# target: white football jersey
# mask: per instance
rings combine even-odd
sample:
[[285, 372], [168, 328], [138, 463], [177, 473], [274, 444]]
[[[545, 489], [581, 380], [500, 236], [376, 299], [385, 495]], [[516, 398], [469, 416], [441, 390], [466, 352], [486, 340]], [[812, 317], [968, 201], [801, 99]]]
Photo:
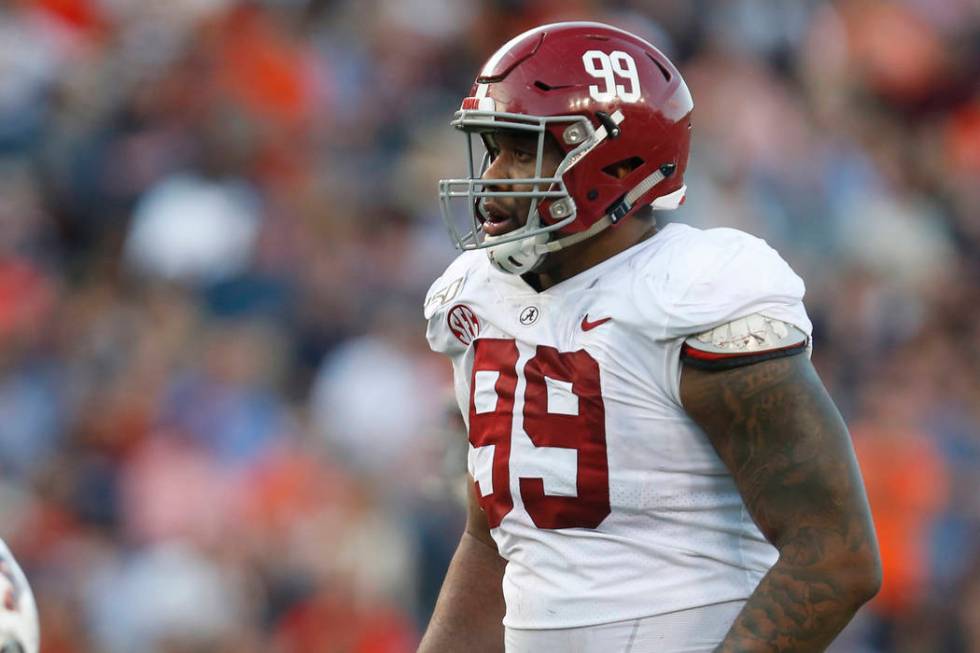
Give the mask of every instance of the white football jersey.
[[469, 431], [468, 467], [500, 553], [508, 561], [503, 582], [507, 627], [522, 629], [568, 628], [639, 618], [747, 598], [777, 556], [751, 520], [729, 473], [704, 434], [685, 413], [679, 398], [682, 339], [755, 312], [796, 326], [809, 335], [812, 329], [802, 303], [804, 283], [766, 242], [733, 229], [702, 230], [671, 223], [650, 238], [540, 293], [518, 277], [494, 269], [483, 250], [462, 253], [433, 285], [426, 298], [427, 336], [432, 349], [450, 356], [454, 367], [455, 392]]

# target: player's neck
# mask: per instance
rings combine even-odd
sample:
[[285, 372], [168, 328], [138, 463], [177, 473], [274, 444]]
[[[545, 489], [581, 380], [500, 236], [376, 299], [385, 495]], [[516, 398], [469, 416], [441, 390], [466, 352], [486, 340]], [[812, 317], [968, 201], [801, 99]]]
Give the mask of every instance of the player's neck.
[[641, 242], [654, 235], [657, 229], [654, 222], [636, 219], [626, 221], [614, 228], [609, 228], [592, 238], [549, 255], [540, 271], [531, 275], [524, 275], [526, 281], [541, 292], [564, 281]]

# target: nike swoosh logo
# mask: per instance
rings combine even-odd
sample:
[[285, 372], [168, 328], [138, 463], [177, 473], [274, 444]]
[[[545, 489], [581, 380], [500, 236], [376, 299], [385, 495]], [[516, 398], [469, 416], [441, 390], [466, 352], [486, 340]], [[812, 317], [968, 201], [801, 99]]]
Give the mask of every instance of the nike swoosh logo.
[[606, 317], [592, 322], [588, 321], [588, 314], [582, 318], [581, 327], [583, 331], [588, 331], [593, 329], [613, 319], [611, 317]]

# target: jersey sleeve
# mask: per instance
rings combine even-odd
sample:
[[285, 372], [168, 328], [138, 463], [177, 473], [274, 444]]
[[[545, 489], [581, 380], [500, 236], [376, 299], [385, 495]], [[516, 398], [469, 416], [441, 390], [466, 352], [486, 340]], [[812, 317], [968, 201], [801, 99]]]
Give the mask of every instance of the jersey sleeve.
[[776, 251], [763, 240], [733, 229], [716, 229], [703, 232], [701, 241], [689, 244], [698, 250], [678, 264], [675, 283], [671, 283], [665, 305], [667, 316], [663, 334], [669, 339], [698, 335], [735, 320], [757, 314], [793, 325], [809, 336], [813, 328], [803, 305], [805, 284]]
[[[668, 261], [668, 269], [651, 276], [648, 292], [657, 297], [656, 302], [661, 312], [660, 337], [672, 351], [669, 357], [666, 382], [668, 394], [680, 405], [679, 390], [683, 350], [685, 341], [732, 323], [749, 323], [760, 318], [788, 325], [805, 334], [806, 345], [790, 353], [808, 350], [812, 327], [803, 304], [805, 289], [803, 281], [772, 247], [763, 240], [733, 229], [713, 229], [697, 233], [678, 245]], [[765, 360], [762, 355], [754, 360]]]
[[424, 318], [427, 322], [426, 338], [431, 349], [435, 352], [452, 356], [461, 348], [461, 342], [453, 334], [447, 321], [447, 314], [462, 295], [473, 265], [473, 252], [467, 252], [458, 257], [432, 285], [426, 294], [423, 307]]

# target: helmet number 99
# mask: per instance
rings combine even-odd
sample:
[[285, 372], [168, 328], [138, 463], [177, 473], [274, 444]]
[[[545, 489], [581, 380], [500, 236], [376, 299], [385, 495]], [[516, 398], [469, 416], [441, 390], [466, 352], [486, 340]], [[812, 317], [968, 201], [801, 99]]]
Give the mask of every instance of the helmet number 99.
[[583, 64], [587, 73], [593, 77], [604, 82], [604, 89], [597, 84], [589, 85], [590, 96], [598, 102], [608, 102], [618, 97], [627, 102], [634, 102], [640, 98], [641, 94], [638, 73], [635, 61], [629, 54], [621, 51], [614, 51], [608, 54], [598, 50], [589, 50], [583, 54]]

